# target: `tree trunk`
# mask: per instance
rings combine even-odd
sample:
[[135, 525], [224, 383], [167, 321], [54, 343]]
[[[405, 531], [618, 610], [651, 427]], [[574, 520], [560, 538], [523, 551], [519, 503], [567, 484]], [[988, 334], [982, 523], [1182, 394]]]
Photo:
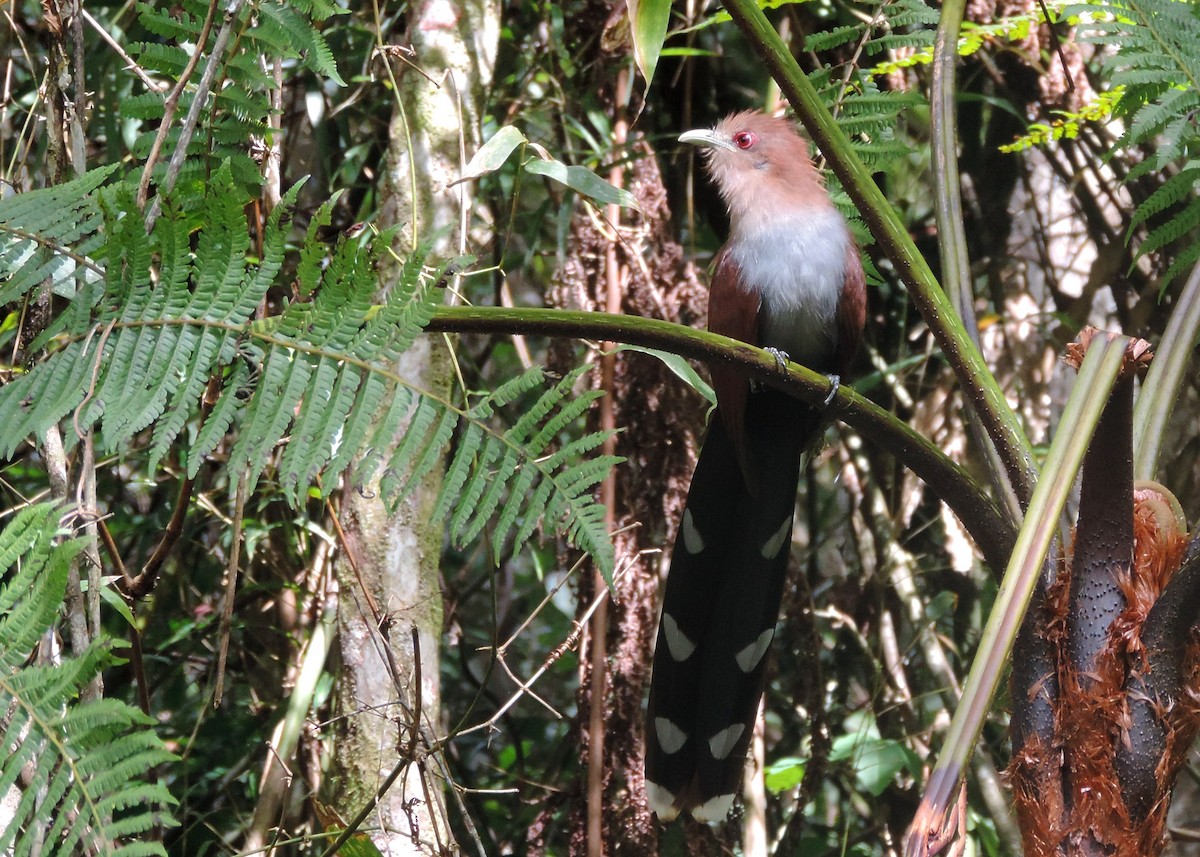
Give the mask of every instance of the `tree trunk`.
[[[427, 749], [443, 731], [440, 712], [439, 657], [442, 617], [439, 566], [443, 534], [441, 521], [433, 521], [430, 514], [442, 478], [436, 472], [389, 515], [383, 506], [378, 485], [346, 486], [341, 513], [348, 551], [338, 566], [340, 591], [339, 620], [342, 666], [338, 697], [345, 718], [337, 747], [334, 804], [345, 819], [351, 817], [399, 770], [399, 777], [383, 794], [368, 827], [384, 854], [447, 854], [454, 849], [445, 814], [444, 778], [439, 758], [426, 756]], [[470, 185], [445, 186], [460, 175], [463, 155], [479, 148], [483, 97], [494, 67], [499, 31], [499, 6], [495, 0], [428, 0], [410, 8], [406, 31], [391, 39], [396, 51], [384, 57], [398, 86], [383, 192], [382, 227], [401, 225], [396, 250], [400, 258], [438, 233], [432, 255], [441, 258], [461, 252], [472, 202]], [[398, 372], [419, 388], [449, 394], [450, 354], [439, 338], [420, 339], [402, 358]]]

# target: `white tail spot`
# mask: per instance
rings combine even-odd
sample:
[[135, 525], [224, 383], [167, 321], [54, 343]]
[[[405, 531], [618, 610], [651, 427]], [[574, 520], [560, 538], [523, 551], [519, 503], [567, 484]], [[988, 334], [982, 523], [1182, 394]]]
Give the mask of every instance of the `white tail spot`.
[[716, 823], [724, 821], [732, 806], [735, 797], [732, 793], [715, 797], [691, 810], [693, 817], [700, 821], [707, 823]]
[[664, 717], [655, 717], [655, 733], [659, 744], [664, 753], [669, 755], [679, 751], [687, 741], [687, 734], [670, 720]]
[[665, 788], [648, 780], [646, 780], [646, 794], [650, 808], [664, 823], [675, 819], [679, 813], [679, 809], [676, 803], [675, 795]]
[[690, 509], [685, 509], [681, 522], [681, 530], [685, 548], [689, 554], [695, 555], [703, 551], [705, 546], [704, 540], [696, 526]]
[[735, 724], [714, 734], [709, 740], [709, 746], [712, 756], [718, 760], [724, 760], [734, 748], [745, 729], [745, 724]]
[[738, 666], [744, 673], [751, 673], [760, 662], [773, 639], [774, 629], [769, 628], [760, 634], [756, 641], [745, 647], [736, 654], [735, 659]]
[[661, 620], [665, 638], [671, 656], [677, 663], [687, 660], [696, 648], [696, 644], [687, 637], [680, 629], [677, 623], [670, 614], [664, 613]]
[[790, 512], [777, 531], [769, 538], [764, 543], [761, 549], [761, 554], [764, 559], [769, 560], [775, 559], [789, 539], [792, 525], [792, 515]]

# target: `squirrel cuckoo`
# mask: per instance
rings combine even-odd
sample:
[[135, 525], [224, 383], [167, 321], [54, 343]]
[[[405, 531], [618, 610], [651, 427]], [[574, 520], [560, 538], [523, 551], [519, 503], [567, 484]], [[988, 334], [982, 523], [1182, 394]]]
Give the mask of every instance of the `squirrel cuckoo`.
[[[801, 456], [816, 441], [822, 426], [821, 411], [772, 388], [753, 386], [741, 371], [714, 363], [710, 369], [718, 404], [699, 456], [673, 550], [656, 645], [647, 718], [646, 785], [651, 808], [664, 821], [685, 810], [704, 822], [725, 818], [740, 787], [745, 759], [765, 679], [765, 656], [774, 634], [787, 568]], [[733, 113], [710, 130], [690, 130], [678, 139], [703, 147], [707, 170], [730, 211], [730, 236], [716, 257], [709, 298], [709, 329], [776, 352], [833, 378], [846, 371], [860, 341], [865, 315], [865, 283], [858, 252], [847, 225], [830, 200], [804, 142], [788, 122], [756, 112]]]

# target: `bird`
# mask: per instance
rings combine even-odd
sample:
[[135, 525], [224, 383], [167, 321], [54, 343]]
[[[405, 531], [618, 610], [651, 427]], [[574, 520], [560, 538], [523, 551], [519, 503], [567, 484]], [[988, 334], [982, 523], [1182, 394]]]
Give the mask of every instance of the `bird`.
[[[822, 410], [765, 385], [755, 385], [735, 367], [713, 363], [709, 368], [717, 403], [702, 444], [673, 547], [657, 637], [647, 711], [645, 771], [647, 802], [662, 822], [686, 812], [701, 821], [720, 822], [728, 815], [737, 794], [765, 680], [766, 655], [773, 638], [785, 584], [801, 458], [823, 433]], [[709, 295], [708, 330], [772, 350], [780, 362], [789, 359], [830, 376], [834, 388], [848, 368], [862, 338], [866, 309], [865, 278], [855, 239], [832, 201], [801, 137], [790, 122], [755, 110], [731, 114], [711, 128], [686, 131], [678, 140], [701, 147], [707, 171], [731, 217], [728, 238], [715, 257]]]

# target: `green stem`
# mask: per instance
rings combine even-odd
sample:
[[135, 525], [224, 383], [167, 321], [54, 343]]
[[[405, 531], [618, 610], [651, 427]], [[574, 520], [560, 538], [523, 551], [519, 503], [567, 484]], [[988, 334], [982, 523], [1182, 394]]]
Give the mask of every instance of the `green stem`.
[[[790, 362], [787, 372], [780, 372], [774, 354], [723, 336], [659, 320], [622, 315], [537, 308], [514, 309], [489, 307], [439, 306], [426, 330], [433, 332], [540, 335], [617, 342], [668, 351], [697, 360], [735, 364], [746, 369], [748, 375], [786, 391], [819, 407], [830, 392], [828, 377]], [[984, 489], [928, 439], [891, 414], [843, 384], [830, 408], [832, 414], [909, 467], [954, 511], [978, 545], [986, 561], [994, 568], [1004, 567], [1015, 538], [1015, 527]]]
[[1177, 301], [1137, 400], [1134, 417], [1134, 480], [1154, 479], [1167, 426], [1184, 381], [1195, 343], [1200, 332], [1200, 263], [1193, 270]]
[[[931, 90], [931, 150], [936, 222], [943, 285], [965, 331], [977, 350], [980, 346], [974, 303], [974, 293], [965, 230], [958, 159], [956, 74], [958, 61], [958, 38], [964, 14], [965, 0], [945, 0], [942, 5], [933, 56]], [[989, 438], [975, 410], [969, 409], [966, 413], [970, 429], [990, 473], [992, 484], [997, 487], [1015, 521], [1020, 518], [1020, 504], [1006, 476], [1003, 460]]]

